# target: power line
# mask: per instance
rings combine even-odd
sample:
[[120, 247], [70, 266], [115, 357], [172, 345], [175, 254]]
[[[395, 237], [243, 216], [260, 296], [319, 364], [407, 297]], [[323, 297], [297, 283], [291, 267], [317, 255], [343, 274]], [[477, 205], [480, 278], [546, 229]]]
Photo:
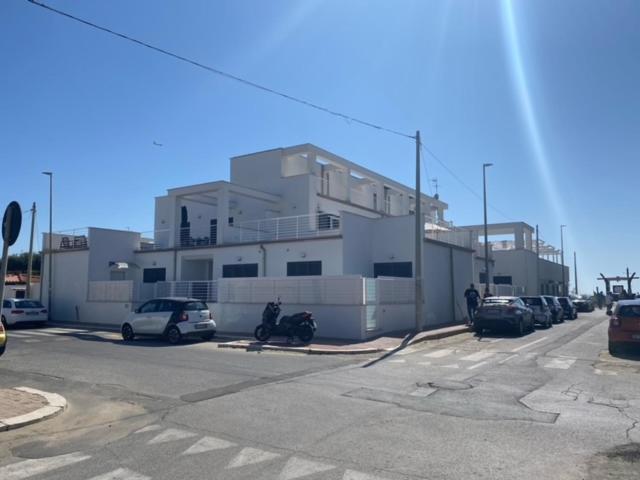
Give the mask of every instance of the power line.
[[34, 0], [26, 0], [28, 2], [57, 14], [118, 37], [192, 65], [223, 77], [271, 94], [279, 96], [286, 99], [323, 112], [343, 119], [349, 122], [353, 122], [370, 128], [389, 133], [406, 138], [415, 139], [415, 136], [411, 135], [348, 115], [300, 98], [265, 86], [226, 72], [156, 46], [150, 44], [127, 35], [96, 24]]
[[[465, 188], [476, 197], [480, 200], [483, 200], [483, 196], [476, 191], [464, 181], [452, 170], [442, 161], [441, 161], [437, 155], [427, 147], [421, 144], [421, 148], [425, 151], [435, 160], [455, 179]], [[504, 213], [499, 209], [487, 202], [488, 206], [497, 213], [506, 219], [510, 221], [517, 221], [512, 218]]]

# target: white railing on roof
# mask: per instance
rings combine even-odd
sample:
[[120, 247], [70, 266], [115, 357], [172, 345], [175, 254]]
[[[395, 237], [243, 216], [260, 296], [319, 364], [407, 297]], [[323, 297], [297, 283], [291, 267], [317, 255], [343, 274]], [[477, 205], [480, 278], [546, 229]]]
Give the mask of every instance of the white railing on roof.
[[230, 232], [227, 237], [231, 243], [239, 243], [298, 239], [302, 239], [335, 235], [340, 234], [341, 220], [338, 215], [323, 213], [317, 214], [271, 218], [238, 222], [228, 227]]
[[466, 248], [472, 248], [472, 233], [468, 230], [456, 228], [451, 222], [440, 220], [435, 220], [428, 216], [425, 216], [425, 237], [429, 239], [438, 241]]
[[[88, 228], [86, 227], [76, 229], [54, 232], [51, 234], [51, 248], [53, 251], [81, 249], [85, 249], [89, 247], [89, 241]], [[49, 233], [44, 233], [44, 242], [43, 246], [45, 250], [49, 250]]]

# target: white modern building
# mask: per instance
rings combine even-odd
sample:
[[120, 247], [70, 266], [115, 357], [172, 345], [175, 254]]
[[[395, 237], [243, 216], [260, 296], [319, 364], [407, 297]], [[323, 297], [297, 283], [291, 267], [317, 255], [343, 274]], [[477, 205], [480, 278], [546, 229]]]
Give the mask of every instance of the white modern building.
[[[155, 230], [152, 234], [91, 228], [83, 232], [60, 233], [53, 235], [52, 244], [53, 272], [52, 314], [54, 319], [101, 323], [119, 323], [135, 304], [157, 295], [190, 295], [211, 302], [221, 331], [252, 332], [267, 301], [281, 296], [286, 313], [308, 308], [315, 312], [321, 336], [363, 339], [391, 331], [413, 328], [413, 275], [415, 190], [311, 144], [307, 144], [232, 157], [230, 180], [173, 188], [155, 200]], [[471, 232], [457, 230], [445, 220], [446, 202], [423, 194], [420, 198], [426, 231], [423, 240], [424, 326], [461, 322], [465, 314], [463, 291], [474, 278], [474, 257]]]
[[[541, 240], [536, 245], [535, 234], [535, 228], [523, 222], [488, 224], [487, 229], [489, 241], [489, 267], [490, 283], [496, 285], [518, 286], [522, 294], [531, 295], [562, 295], [563, 290], [565, 295], [569, 292], [568, 284], [570, 280], [569, 267], [564, 267], [564, 277], [565, 287], [562, 289], [562, 266], [560, 262], [561, 251]], [[476, 253], [474, 280], [481, 285], [485, 283], [485, 271], [484, 242], [484, 225], [472, 225], [459, 228], [471, 232], [473, 249]]]

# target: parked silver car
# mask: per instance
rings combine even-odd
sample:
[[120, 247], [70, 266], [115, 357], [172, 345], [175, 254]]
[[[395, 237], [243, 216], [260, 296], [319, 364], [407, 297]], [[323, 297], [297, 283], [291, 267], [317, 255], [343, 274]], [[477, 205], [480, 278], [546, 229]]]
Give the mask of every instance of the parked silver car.
[[505, 296], [489, 297], [484, 299], [482, 305], [478, 308], [474, 324], [476, 332], [481, 333], [486, 329], [491, 330], [507, 329], [513, 330], [520, 336], [524, 335], [526, 332], [534, 330], [534, 319], [532, 311], [519, 297]]
[[553, 324], [553, 314], [546, 300], [541, 296], [524, 296], [520, 297], [527, 306], [532, 310], [534, 317], [534, 322], [546, 328], [551, 328]]

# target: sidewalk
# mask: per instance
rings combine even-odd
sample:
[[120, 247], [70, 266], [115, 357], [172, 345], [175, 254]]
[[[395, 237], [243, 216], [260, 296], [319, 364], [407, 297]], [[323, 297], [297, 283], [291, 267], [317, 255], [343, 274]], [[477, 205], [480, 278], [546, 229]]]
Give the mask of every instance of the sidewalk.
[[41, 421], [61, 413], [65, 409], [67, 405], [66, 399], [58, 394], [46, 392], [26, 387], [17, 387], [13, 388], [4, 388], [0, 389], [0, 431], [4, 431], [17, 428]]
[[249, 351], [284, 351], [311, 354], [368, 354], [392, 351], [426, 341], [440, 339], [455, 335], [472, 332], [471, 328], [465, 325], [456, 325], [422, 332], [416, 335], [410, 334], [391, 336], [384, 336], [368, 341], [358, 343], [329, 339], [316, 339], [312, 344], [289, 344], [285, 341], [279, 340], [260, 342], [250, 339], [242, 339], [218, 344], [218, 348], [228, 348], [243, 349]]

